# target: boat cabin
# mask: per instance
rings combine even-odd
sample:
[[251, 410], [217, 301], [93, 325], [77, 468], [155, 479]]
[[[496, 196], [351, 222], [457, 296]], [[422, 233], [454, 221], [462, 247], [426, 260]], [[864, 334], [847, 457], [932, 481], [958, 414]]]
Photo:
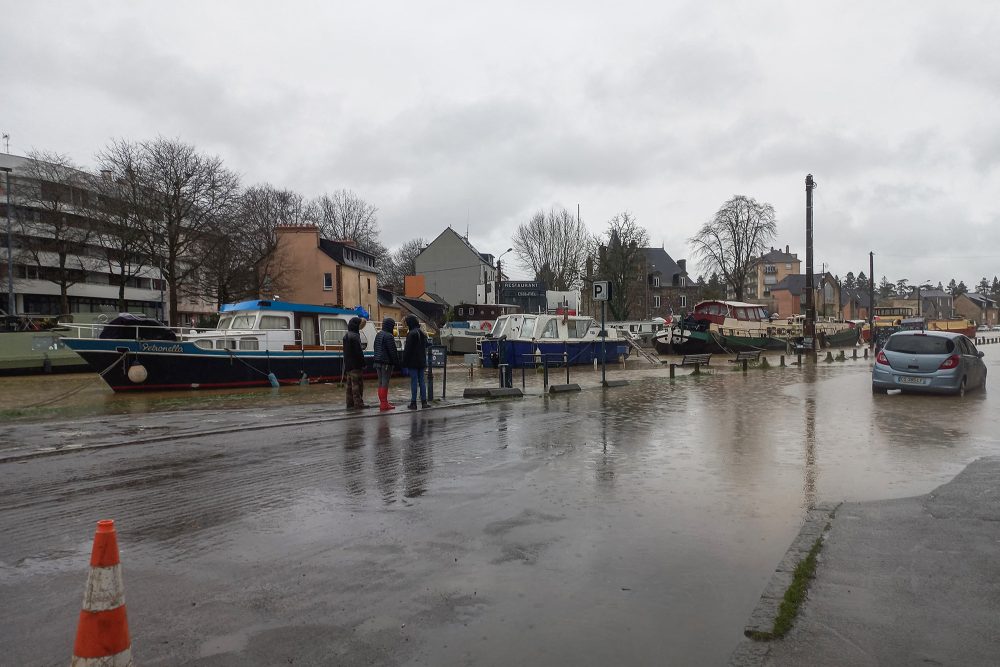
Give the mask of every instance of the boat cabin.
[[[270, 350], [340, 348], [350, 318], [366, 316], [363, 311], [278, 301], [262, 300], [222, 305], [218, 326], [214, 330], [195, 331], [183, 336], [203, 349]], [[367, 351], [374, 339], [375, 327], [369, 321], [360, 331], [363, 348]]]
[[693, 311], [688, 317], [695, 320], [707, 320], [712, 323], [720, 326], [726, 323], [726, 319], [748, 322], [765, 322], [769, 319], [766, 306], [759, 304], [754, 304], [742, 302], [710, 300], [701, 302], [696, 305]]
[[539, 314], [514, 314], [499, 317], [491, 333], [494, 338], [505, 337], [516, 340], [540, 340], [549, 339], [553, 341], [588, 339], [597, 338], [601, 328], [592, 317]]

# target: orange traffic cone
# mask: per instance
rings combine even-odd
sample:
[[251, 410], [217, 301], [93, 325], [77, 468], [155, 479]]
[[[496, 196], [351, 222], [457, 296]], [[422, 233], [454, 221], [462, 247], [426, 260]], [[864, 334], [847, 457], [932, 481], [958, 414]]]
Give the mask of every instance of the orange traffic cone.
[[113, 520], [100, 520], [97, 524], [85, 594], [79, 620], [71, 667], [129, 667], [133, 665], [126, 613], [122, 575], [115, 529]]

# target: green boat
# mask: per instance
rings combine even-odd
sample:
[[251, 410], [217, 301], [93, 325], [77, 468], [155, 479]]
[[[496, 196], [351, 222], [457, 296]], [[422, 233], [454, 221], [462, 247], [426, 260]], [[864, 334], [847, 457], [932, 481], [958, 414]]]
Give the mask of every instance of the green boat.
[[56, 326], [54, 321], [45, 318], [24, 316], [16, 317], [3, 315], [0, 331], [0, 374], [5, 376], [50, 373], [86, 372], [91, 370], [87, 363], [78, 355], [63, 344], [62, 337], [74, 335], [69, 328]]

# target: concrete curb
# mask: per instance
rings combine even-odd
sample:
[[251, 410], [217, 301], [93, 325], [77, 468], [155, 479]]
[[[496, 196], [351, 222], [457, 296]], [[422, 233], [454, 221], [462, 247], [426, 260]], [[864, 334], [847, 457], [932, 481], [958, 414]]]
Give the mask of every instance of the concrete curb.
[[550, 385], [549, 389], [549, 393], [556, 393], [577, 392], [582, 391], [581, 385], [574, 383], [570, 384], [556, 385]]
[[[786, 591], [791, 586], [795, 569], [802, 560], [806, 558], [816, 541], [824, 536], [841, 503], [824, 503], [808, 511], [804, 524], [784, 556], [776, 567], [755, 608], [748, 619], [744, 629], [744, 635], [749, 638], [758, 633], [771, 633]], [[729, 667], [745, 667], [763, 664], [770, 650], [769, 641], [744, 639], [730, 657]]]

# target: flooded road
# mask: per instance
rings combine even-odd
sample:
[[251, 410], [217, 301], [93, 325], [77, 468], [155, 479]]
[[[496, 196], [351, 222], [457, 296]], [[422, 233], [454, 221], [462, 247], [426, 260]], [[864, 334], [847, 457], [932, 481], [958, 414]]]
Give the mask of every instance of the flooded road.
[[[71, 650], [95, 520], [114, 517], [118, 524], [134, 653], [141, 664], [269, 665], [274, 664], [478, 665], [505, 664], [725, 664], [763, 587], [799, 528], [804, 511], [815, 502], [882, 499], [927, 493], [980, 455], [1000, 453], [996, 395], [971, 392], [967, 397], [871, 396], [868, 363], [849, 361], [741, 373], [722, 361], [708, 373], [668, 380], [666, 368], [632, 373], [628, 387], [451, 407], [201, 436], [5, 463], [0, 494], [0, 594], [5, 652], [12, 664], [65, 664]], [[293, 404], [264, 411], [229, 409], [226, 424], [293, 414]], [[182, 418], [197, 425], [203, 413], [187, 410], [145, 418], [154, 425]], [[1000, 378], [1000, 348], [984, 347], [992, 378]]]

